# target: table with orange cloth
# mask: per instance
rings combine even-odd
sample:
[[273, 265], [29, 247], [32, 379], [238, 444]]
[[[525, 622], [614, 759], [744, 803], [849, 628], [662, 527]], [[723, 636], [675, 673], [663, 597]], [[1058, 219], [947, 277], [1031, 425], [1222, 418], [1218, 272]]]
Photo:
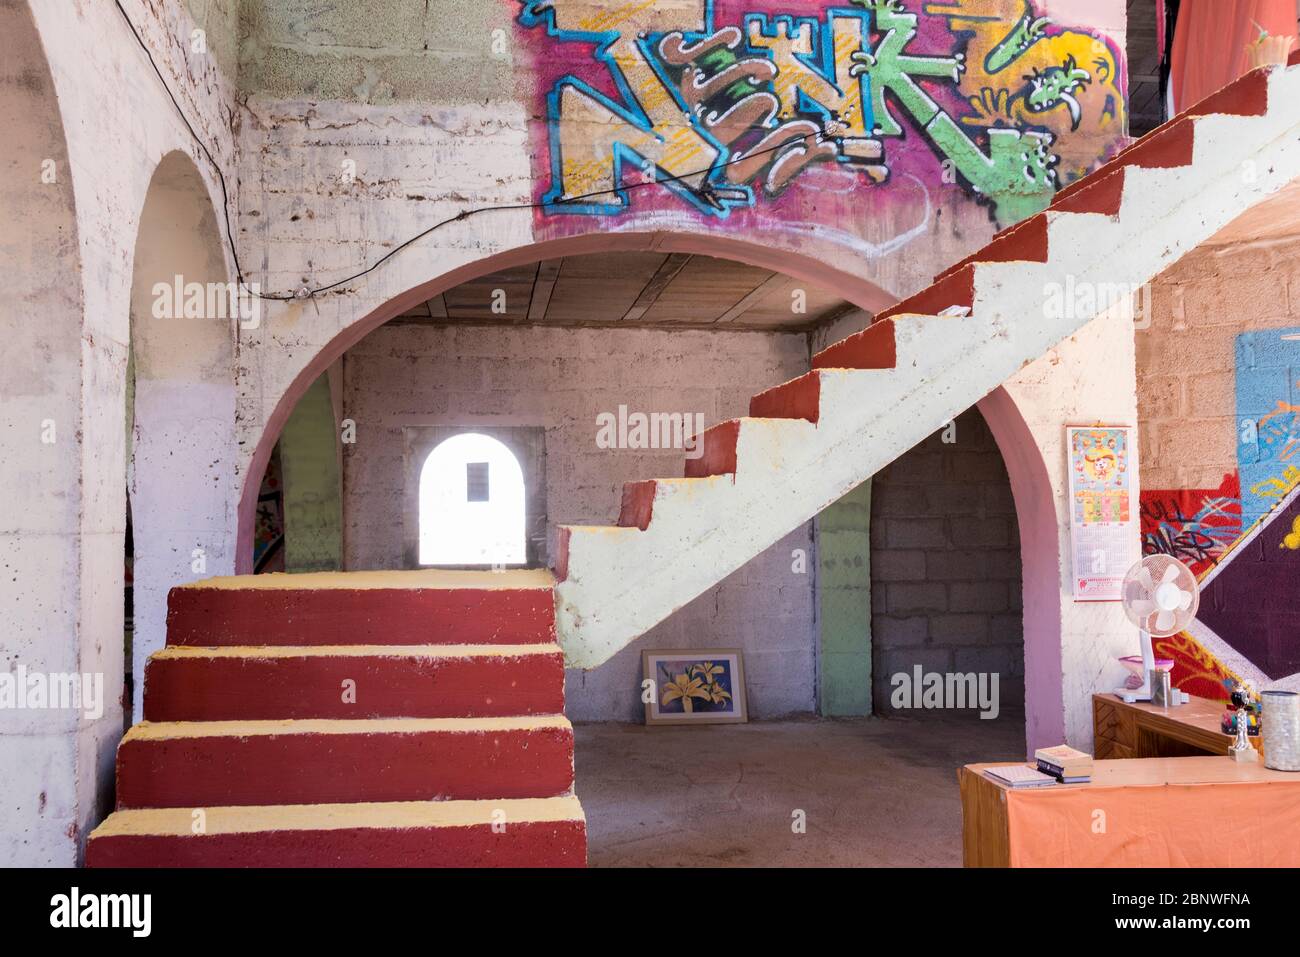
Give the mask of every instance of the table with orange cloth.
[[965, 866], [1062, 867], [1247, 867], [1300, 866], [1300, 774], [1269, 770], [1260, 763], [1238, 763], [1229, 756], [1096, 760], [1091, 783], [1013, 789], [983, 774], [984, 769], [1007, 764], [970, 764], [957, 771], [963, 809], [963, 858]]

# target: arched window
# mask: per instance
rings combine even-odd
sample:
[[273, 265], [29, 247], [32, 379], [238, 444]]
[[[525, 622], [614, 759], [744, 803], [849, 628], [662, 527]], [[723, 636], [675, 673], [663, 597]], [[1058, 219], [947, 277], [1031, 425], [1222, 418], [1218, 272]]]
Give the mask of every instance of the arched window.
[[519, 462], [509, 448], [498, 440], [478, 433], [464, 433], [444, 440], [430, 452], [420, 471], [418, 507], [419, 543], [418, 560], [421, 565], [469, 565], [526, 564], [526, 522], [524, 477]]

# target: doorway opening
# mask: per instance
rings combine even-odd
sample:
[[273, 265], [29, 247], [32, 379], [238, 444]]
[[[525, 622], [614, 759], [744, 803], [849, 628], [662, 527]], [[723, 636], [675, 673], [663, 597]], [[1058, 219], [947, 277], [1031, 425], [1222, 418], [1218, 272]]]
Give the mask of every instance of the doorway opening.
[[418, 490], [418, 563], [423, 566], [523, 565], [526, 560], [526, 514], [524, 476], [519, 461], [504, 443], [478, 432], [466, 432], [444, 440], [427, 455], [421, 468]]
[[[920, 719], [944, 716], [978, 718], [981, 725], [1010, 722], [1023, 734], [1025, 697], [1021, 551], [1015, 500], [1001, 452], [981, 412], [972, 407], [873, 477], [871, 503], [872, 656], [875, 714]], [[930, 674], [944, 677], [944, 690], [938, 700], [926, 696], [924, 684]]]

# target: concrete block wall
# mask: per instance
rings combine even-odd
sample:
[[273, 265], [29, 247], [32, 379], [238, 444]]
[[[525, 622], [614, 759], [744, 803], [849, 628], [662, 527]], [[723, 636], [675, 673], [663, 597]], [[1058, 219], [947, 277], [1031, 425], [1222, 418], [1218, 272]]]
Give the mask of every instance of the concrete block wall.
[[[871, 554], [873, 693], [876, 713], [890, 713], [891, 675], [911, 672], [918, 663], [927, 672], [998, 672], [1000, 706], [1003, 711], [1022, 712], [1024, 700], [1024, 639], [1021, 609], [1021, 558], [1015, 506], [1003, 458], [981, 414], [972, 408], [955, 420], [954, 443], [944, 443], [941, 429], [876, 475], [872, 483]], [[918, 715], [938, 716], [946, 711], [914, 711]]]
[[[807, 371], [809, 359], [806, 335], [688, 330], [606, 329], [482, 326], [442, 327], [389, 324], [373, 332], [344, 355], [343, 413], [356, 423], [357, 443], [345, 446], [344, 477], [345, 568], [402, 568], [405, 537], [414, 533], [403, 519], [405, 452], [403, 428], [425, 425], [540, 426], [546, 429], [547, 513], [553, 547], [556, 524], [609, 524], [616, 520], [624, 481], [682, 475], [682, 450], [609, 450], [596, 447], [597, 414], [626, 405], [629, 411], [703, 413], [706, 427], [746, 412], [751, 394]], [[816, 695], [813, 585], [816, 569], [810, 522], [763, 553], [596, 670], [568, 673], [568, 714], [575, 720], [642, 720], [640, 650], [650, 648], [742, 648], [752, 717], [761, 718], [813, 710]]]
[[1141, 484], [1144, 489], [1218, 489], [1225, 475], [1238, 467], [1234, 340], [1239, 333], [1300, 326], [1300, 272], [1295, 265], [1300, 254], [1300, 240], [1199, 248], [1162, 273], [1150, 286], [1150, 326], [1135, 333], [1141, 452]]
[[[1300, 421], [1300, 348], [1295, 333], [1300, 324], [1300, 246], [1286, 212], [1256, 208], [1212, 244], [1198, 247], [1151, 282], [1146, 325], [1135, 332], [1141, 470], [1142, 550], [1147, 554], [1170, 554], [1201, 575], [1222, 564], [1236, 540], [1275, 507], [1300, 478], [1290, 441]], [[1174, 658], [1173, 682], [1192, 695], [1223, 698], [1222, 678], [1231, 673], [1261, 686], [1273, 683], [1236, 645], [1246, 636], [1242, 630], [1212, 626], [1213, 611], [1190, 629], [1191, 642], [1182, 637], [1159, 642], [1158, 653]], [[1267, 575], [1256, 572], [1236, 603], [1253, 614], [1269, 605], [1277, 591]], [[1202, 612], [1208, 610], [1209, 591], [1202, 596]], [[1221, 596], [1213, 603], [1221, 612], [1226, 604]], [[1231, 561], [1247, 560], [1238, 550]]]

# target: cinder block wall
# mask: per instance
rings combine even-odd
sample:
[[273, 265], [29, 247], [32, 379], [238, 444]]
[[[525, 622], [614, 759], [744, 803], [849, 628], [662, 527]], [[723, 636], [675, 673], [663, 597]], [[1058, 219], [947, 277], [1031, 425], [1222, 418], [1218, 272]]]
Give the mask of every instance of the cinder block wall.
[[[344, 361], [344, 416], [356, 421], [357, 444], [345, 447], [344, 474], [345, 568], [354, 569], [400, 568], [403, 562], [404, 427], [424, 425], [539, 425], [546, 429], [547, 511], [552, 547], [557, 523], [612, 524], [617, 518], [623, 481], [682, 475], [682, 451], [607, 450], [596, 447], [596, 415], [626, 404], [631, 412], [703, 412], [706, 427], [746, 412], [751, 394], [807, 371], [809, 358], [806, 335], [682, 330], [559, 329], [542, 327], [389, 325], [379, 328], [346, 354]], [[816, 568], [810, 522], [752, 561], [593, 672], [571, 671], [567, 685], [569, 716], [578, 720], [642, 720], [640, 650], [647, 648], [737, 647], [743, 649], [751, 715], [761, 718], [814, 710], [815, 684], [813, 580]], [[794, 562], [793, 550], [804, 549], [806, 561]]]
[[[941, 429], [876, 475], [872, 484], [871, 554], [873, 695], [876, 713], [890, 714], [891, 675], [911, 672], [918, 663], [927, 672], [998, 672], [1001, 709], [1016, 712], [1023, 710], [1023, 630], [1021, 608], [1021, 565], [1015, 507], [1005, 466], [992, 435], [979, 411], [970, 409], [956, 420], [955, 443], [945, 444]], [[920, 716], [944, 713], [918, 710], [908, 713]]]
[[1217, 489], [1227, 474], [1238, 470], [1239, 424], [1236, 415], [1234, 342], [1239, 333], [1300, 326], [1300, 241], [1289, 241], [1238, 246], [1202, 246], [1169, 268], [1150, 285], [1150, 326], [1135, 331], [1142, 490]]

